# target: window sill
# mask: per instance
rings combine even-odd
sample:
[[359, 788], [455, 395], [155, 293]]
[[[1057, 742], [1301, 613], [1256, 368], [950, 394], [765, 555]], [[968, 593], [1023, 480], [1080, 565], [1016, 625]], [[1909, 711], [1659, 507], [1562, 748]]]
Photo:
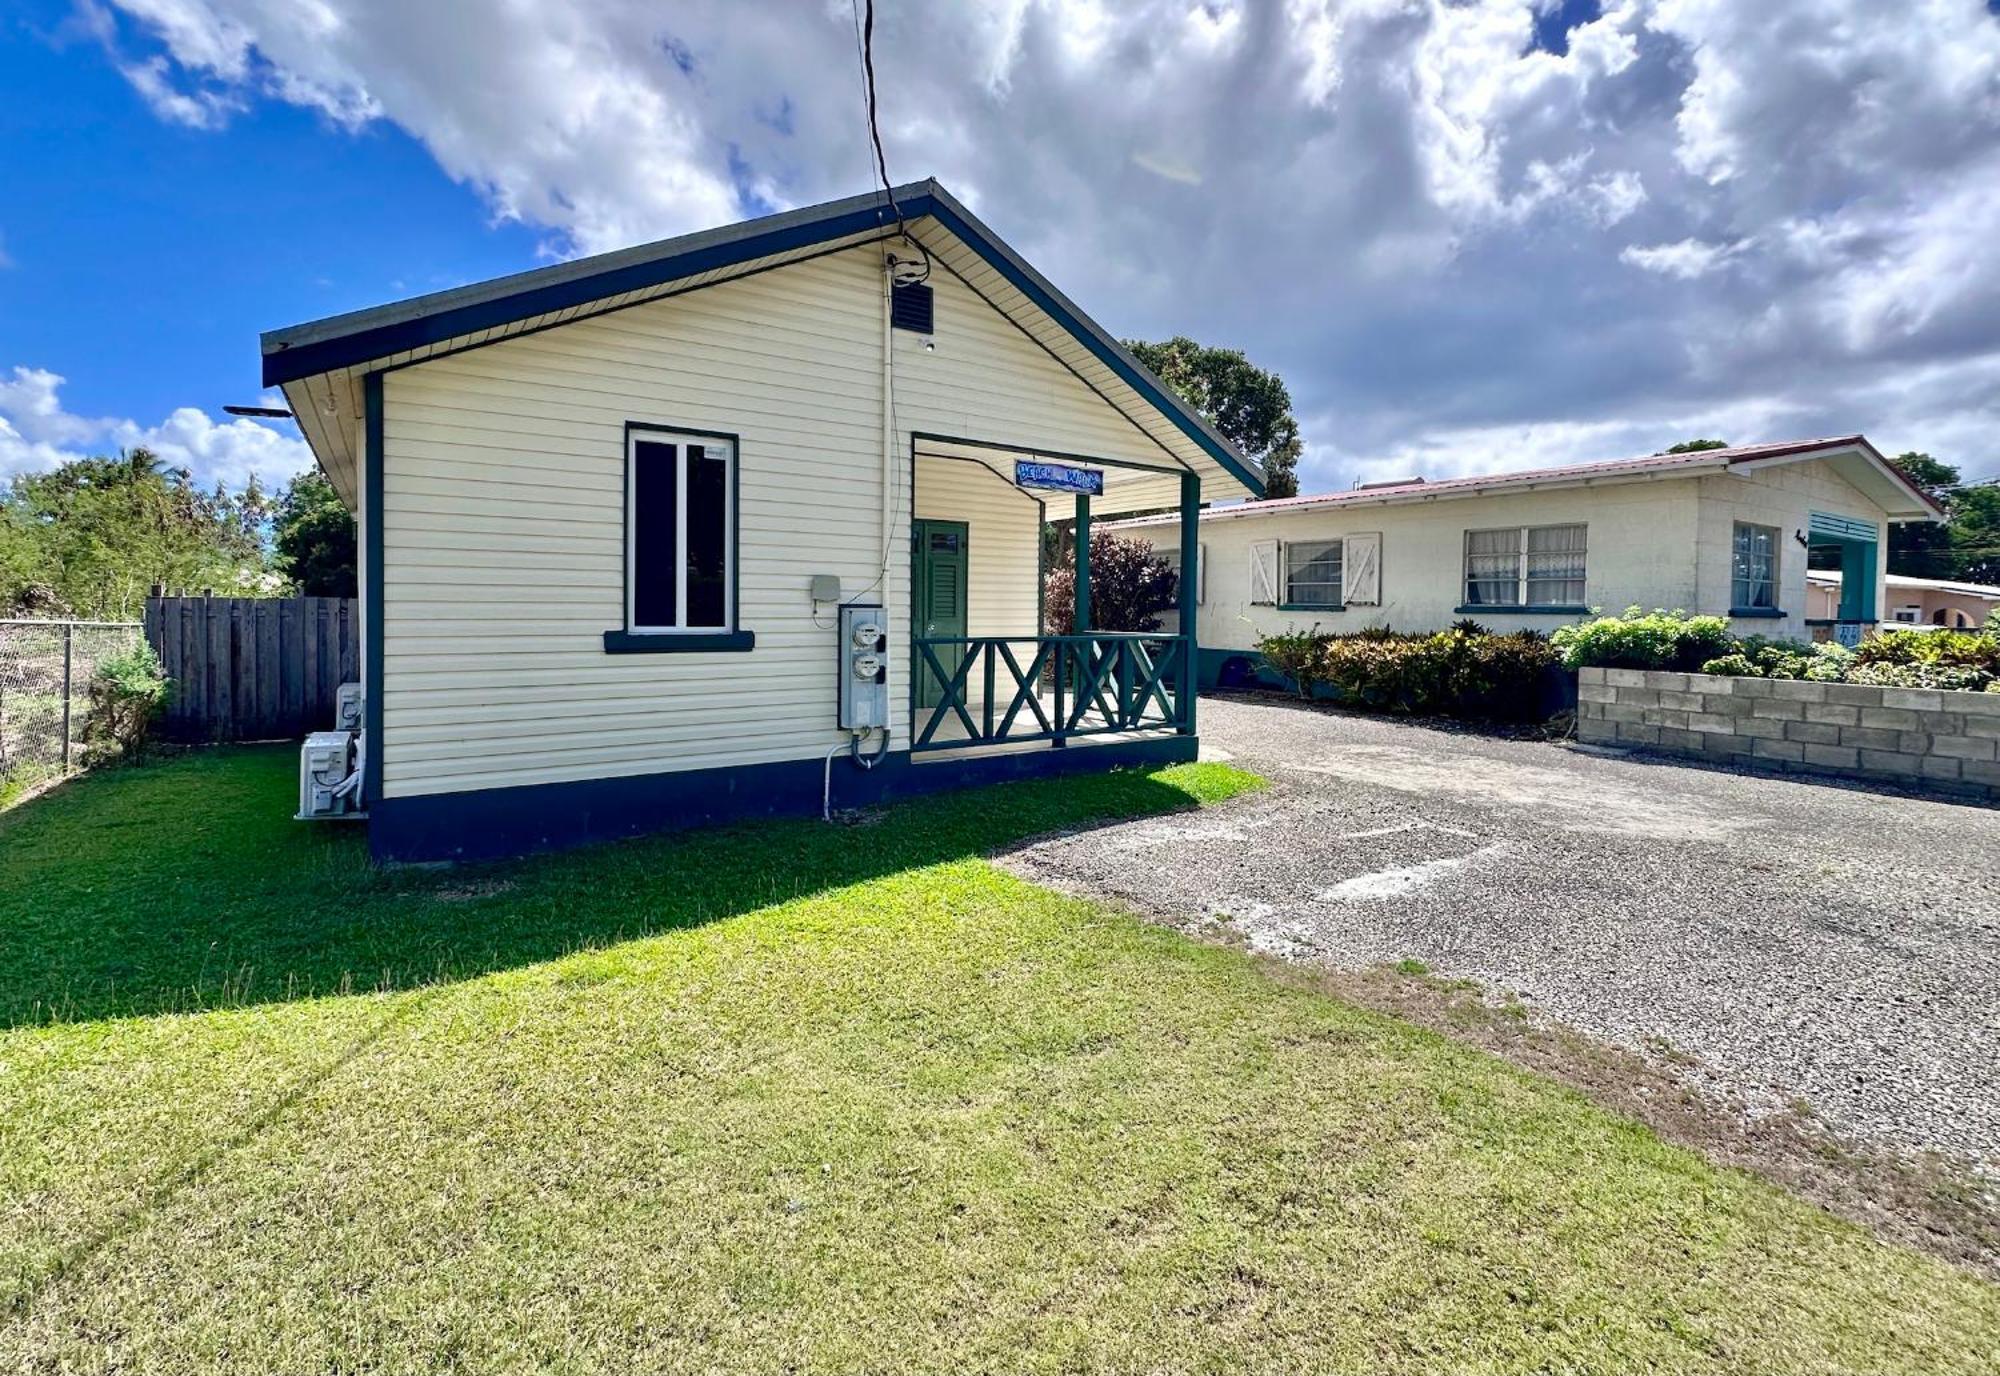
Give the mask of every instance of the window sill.
[[1274, 606], [1276, 610], [1292, 612], [1341, 612], [1347, 609], [1345, 604], [1298, 604], [1278, 603]]
[[1783, 610], [1774, 608], [1732, 608], [1728, 611], [1728, 616], [1733, 619], [1782, 619], [1787, 615]]
[[1475, 616], [1481, 614], [1583, 615], [1589, 613], [1590, 608], [1583, 605], [1555, 605], [1478, 604], [1456, 606], [1453, 614]]
[[754, 632], [743, 630], [729, 632], [675, 633], [637, 633], [621, 630], [613, 630], [603, 633], [604, 653], [617, 654], [728, 652], [748, 652], [754, 648]]

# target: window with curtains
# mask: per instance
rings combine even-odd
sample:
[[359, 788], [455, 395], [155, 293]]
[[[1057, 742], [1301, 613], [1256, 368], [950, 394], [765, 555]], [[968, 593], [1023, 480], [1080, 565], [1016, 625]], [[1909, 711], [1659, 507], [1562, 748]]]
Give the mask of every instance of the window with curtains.
[[1581, 607], [1586, 601], [1586, 527], [1583, 523], [1558, 525], [1466, 531], [1465, 542], [1465, 601], [1468, 606], [1509, 607]]
[[627, 493], [627, 569], [628, 627], [636, 633], [722, 632], [732, 627], [735, 612], [733, 443], [726, 438], [634, 427], [628, 434]]
[[1731, 610], [1776, 610], [1777, 573], [1779, 530], [1774, 527], [1736, 521], [1733, 528], [1731, 599]]
[[1343, 578], [1343, 546], [1341, 541], [1288, 543], [1283, 544], [1284, 566], [1284, 604], [1297, 607], [1338, 609], [1342, 604]]

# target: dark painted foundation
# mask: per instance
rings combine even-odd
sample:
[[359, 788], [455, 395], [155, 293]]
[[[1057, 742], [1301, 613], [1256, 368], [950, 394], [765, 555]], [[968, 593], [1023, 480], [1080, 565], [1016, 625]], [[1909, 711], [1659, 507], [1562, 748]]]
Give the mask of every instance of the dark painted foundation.
[[[812, 760], [377, 800], [370, 807], [369, 838], [377, 862], [398, 863], [495, 859], [647, 834], [769, 817], [818, 815], [822, 802], [823, 760]], [[1194, 736], [1169, 736], [1109, 744], [1082, 745], [914, 764], [907, 753], [891, 754], [866, 773], [842, 755], [833, 763], [832, 800], [834, 808], [867, 806], [925, 794], [1016, 779], [1194, 760], [1199, 746]]]

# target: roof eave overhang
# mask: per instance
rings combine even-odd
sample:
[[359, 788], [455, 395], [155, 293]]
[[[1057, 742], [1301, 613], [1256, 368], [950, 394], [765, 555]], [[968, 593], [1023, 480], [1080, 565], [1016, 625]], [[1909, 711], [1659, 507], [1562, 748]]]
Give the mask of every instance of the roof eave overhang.
[[1851, 441], [1772, 456], [1740, 459], [1730, 465], [1731, 469], [1749, 471], [1807, 460], [1829, 460], [1851, 455], [1860, 457], [1894, 489], [1906, 497], [1908, 505], [1900, 508], [1883, 503], [1886, 518], [1891, 524], [1943, 523], [1949, 518], [1940, 505], [1891, 463], [1865, 437], [1856, 436]]
[[[603, 270], [565, 275], [545, 269], [518, 275], [519, 290], [465, 290], [269, 332], [262, 336], [264, 386], [271, 387], [373, 363], [626, 294], [892, 226], [898, 209], [906, 220], [931, 218], [961, 240], [1255, 497], [1264, 495], [1264, 473], [1149, 370], [933, 180], [898, 188], [893, 211], [888, 197], [876, 193], [687, 237], [684, 248], [655, 256], [616, 254]], [[488, 287], [504, 288], [508, 278]]]

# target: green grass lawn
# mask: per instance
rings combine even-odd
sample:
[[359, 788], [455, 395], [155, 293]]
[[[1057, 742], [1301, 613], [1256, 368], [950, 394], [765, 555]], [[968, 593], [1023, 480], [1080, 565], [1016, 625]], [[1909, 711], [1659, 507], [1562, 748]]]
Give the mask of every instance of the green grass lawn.
[[1271, 980], [1252, 960], [1020, 882], [980, 856], [1035, 830], [1222, 799], [1255, 781], [1218, 765], [1021, 785], [910, 804], [862, 825], [773, 824], [471, 870], [371, 872], [356, 832], [290, 823], [291, 754], [241, 749], [85, 778], [0, 817], [0, 1370], [203, 1372], [1051, 1370], [1990, 1372], [2000, 1363], [2000, 1288], [1867, 1235], [1745, 1175], [1716, 1169], [1558, 1087], [1416, 1029]]

